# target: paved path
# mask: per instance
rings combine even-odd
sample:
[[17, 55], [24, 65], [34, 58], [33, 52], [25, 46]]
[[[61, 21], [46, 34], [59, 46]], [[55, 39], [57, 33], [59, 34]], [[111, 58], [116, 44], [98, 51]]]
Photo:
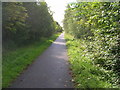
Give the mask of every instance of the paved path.
[[69, 74], [69, 65], [67, 60], [68, 60], [66, 49], [64, 37], [64, 33], [62, 33], [47, 50], [44, 51], [43, 54], [38, 57], [33, 64], [28, 67], [28, 69], [23, 72], [11, 86], [10, 88], [72, 88], [73, 86], [71, 81], [69, 80], [71, 80], [71, 76]]

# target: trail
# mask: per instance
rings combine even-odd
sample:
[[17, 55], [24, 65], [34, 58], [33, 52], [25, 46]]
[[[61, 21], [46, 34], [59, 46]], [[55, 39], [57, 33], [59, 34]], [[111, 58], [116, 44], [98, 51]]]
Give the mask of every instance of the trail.
[[69, 73], [70, 72], [69, 69], [68, 59], [67, 54], [65, 42], [64, 37], [64, 33], [62, 33], [51, 45], [51, 46], [42, 53], [43, 54], [39, 56], [34, 62], [34, 63], [29, 66], [28, 69], [23, 72], [13, 83], [10, 87], [11, 88], [72, 88], [73, 86], [72, 82], [71, 81], [71, 77]]

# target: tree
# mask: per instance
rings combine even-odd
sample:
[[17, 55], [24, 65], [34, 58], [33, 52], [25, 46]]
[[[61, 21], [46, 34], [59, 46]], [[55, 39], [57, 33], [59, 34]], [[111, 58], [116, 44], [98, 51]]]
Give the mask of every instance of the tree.
[[[14, 40], [16, 42], [22, 42], [25, 38], [26, 40], [26, 35], [27, 31], [25, 29], [25, 22], [27, 15], [26, 10], [22, 5], [22, 3], [13, 3], [7, 2], [9, 3], [3, 3], [3, 11], [2, 9], [3, 13], [2, 11], [3, 17], [3, 21], [2, 19], [3, 23], [2, 21], [3, 25], [2, 23], [3, 27], [2, 25], [3, 29], [2, 29], [3, 31], [3, 43], [8, 41], [10, 40]], [[17, 37], [17, 41], [16, 39]]]

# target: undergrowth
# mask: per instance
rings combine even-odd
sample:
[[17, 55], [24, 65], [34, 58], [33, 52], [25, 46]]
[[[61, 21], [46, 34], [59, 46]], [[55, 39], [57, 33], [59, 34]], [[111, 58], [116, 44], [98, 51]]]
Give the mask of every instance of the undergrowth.
[[94, 64], [94, 62], [89, 58], [91, 58], [93, 54], [90, 54], [87, 49], [87, 47], [86, 43], [89, 42], [81, 39], [76, 39], [72, 36], [68, 34], [65, 34], [66, 43], [68, 52], [69, 59], [69, 63], [70, 62], [73, 75], [73, 79], [72, 81], [74, 82], [75, 88], [118, 88], [117, 86], [112, 83], [111, 82], [111, 76], [113, 73], [112, 71], [103, 69], [103, 68], [98, 65]]

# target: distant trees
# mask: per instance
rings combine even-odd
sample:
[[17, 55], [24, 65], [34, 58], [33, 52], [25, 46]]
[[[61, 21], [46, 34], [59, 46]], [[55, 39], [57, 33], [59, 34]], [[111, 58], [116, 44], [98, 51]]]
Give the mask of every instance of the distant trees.
[[55, 20], [54, 25], [56, 28], [55, 27], [56, 31], [57, 32], [62, 32], [63, 30], [61, 26], [60, 26], [58, 22], [57, 23]]
[[[104, 68], [104, 69], [113, 71], [116, 75], [116, 76], [113, 75], [113, 76], [112, 80], [115, 82], [119, 82], [120, 84], [120, 2], [82, 2], [78, 3], [73, 3], [68, 5], [66, 11], [65, 10], [64, 28], [66, 33], [70, 33], [71, 34], [76, 38], [81, 38], [90, 42], [89, 43], [87, 46], [88, 52], [89, 53], [93, 56], [91, 59], [96, 64]], [[115, 80], [114, 76], [115, 77], [117, 78]]]
[[[55, 21], [54, 21], [52, 16], [49, 12], [49, 8], [47, 6], [46, 2], [4, 2], [2, 6], [3, 10], [3, 21], [2, 19], [3, 27], [3, 45], [4, 47], [8, 44], [23, 45], [28, 43], [33, 42], [37, 40], [40, 40], [41, 37], [48, 37], [55, 33], [55, 32], [62, 31], [62, 29], [60, 25], [58, 24], [54, 24], [57, 22]], [[59, 30], [58, 28], [59, 25]]]

